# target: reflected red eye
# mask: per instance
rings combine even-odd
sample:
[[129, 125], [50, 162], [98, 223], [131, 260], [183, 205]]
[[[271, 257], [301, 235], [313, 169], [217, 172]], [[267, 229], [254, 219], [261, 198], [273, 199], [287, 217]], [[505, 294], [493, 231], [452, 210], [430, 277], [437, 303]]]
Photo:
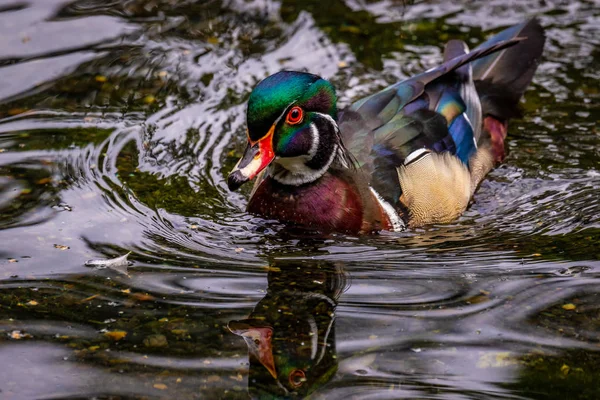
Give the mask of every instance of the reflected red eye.
[[293, 125], [297, 124], [301, 122], [303, 118], [303, 110], [299, 107], [296, 106], [291, 109], [288, 113], [286, 118], [286, 122], [289, 124]]
[[293, 371], [292, 371], [289, 376], [289, 382], [291, 386], [296, 388], [301, 386], [305, 381], [305, 375], [304, 371], [298, 369]]

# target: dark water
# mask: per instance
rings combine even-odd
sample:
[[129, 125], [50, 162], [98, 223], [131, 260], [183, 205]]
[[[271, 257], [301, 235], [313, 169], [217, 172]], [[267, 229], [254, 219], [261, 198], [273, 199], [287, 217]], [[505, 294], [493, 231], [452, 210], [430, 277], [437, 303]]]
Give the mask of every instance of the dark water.
[[[0, 0], [0, 399], [248, 398], [248, 390], [264, 399], [290, 391], [320, 399], [599, 399], [600, 391], [600, 5], [593, 1], [438, 1], [405, 6], [398, 0], [293, 1], [59, 0]], [[344, 104], [440, 62], [443, 42], [458, 37], [475, 46], [489, 34], [536, 14], [548, 32], [545, 56], [524, 103], [525, 117], [509, 125], [509, 158], [482, 185], [467, 213], [457, 223], [402, 233], [362, 237], [306, 235], [244, 213], [248, 192], [229, 194], [224, 179], [243, 147], [245, 101], [256, 82], [282, 68], [308, 70], [333, 80]], [[227, 328], [254, 327], [254, 332], [270, 332], [278, 383], [254, 357], [249, 360], [247, 343]], [[85, 267], [86, 259], [118, 257], [131, 251], [129, 268]]]

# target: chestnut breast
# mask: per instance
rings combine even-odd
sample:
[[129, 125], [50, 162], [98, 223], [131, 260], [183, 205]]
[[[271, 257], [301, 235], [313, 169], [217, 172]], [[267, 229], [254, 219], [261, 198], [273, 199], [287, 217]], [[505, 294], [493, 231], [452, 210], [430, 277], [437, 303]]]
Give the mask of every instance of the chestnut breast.
[[315, 182], [298, 186], [282, 185], [270, 177], [265, 178], [256, 189], [248, 204], [248, 211], [266, 218], [299, 224], [310, 228], [328, 231], [353, 232], [360, 232], [363, 227], [363, 201], [357, 187], [341, 177], [327, 173]]

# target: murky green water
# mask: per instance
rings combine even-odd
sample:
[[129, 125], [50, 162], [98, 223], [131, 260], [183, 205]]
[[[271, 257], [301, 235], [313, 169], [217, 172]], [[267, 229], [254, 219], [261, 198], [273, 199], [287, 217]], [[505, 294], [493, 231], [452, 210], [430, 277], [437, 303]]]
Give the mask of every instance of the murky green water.
[[[404, 6], [400, 0], [273, 1], [267, 0], [193, 1], [0, 0], [0, 395], [2, 399], [248, 398], [248, 393], [264, 398], [283, 394], [295, 382], [298, 394], [320, 399], [599, 399], [600, 391], [600, 8], [595, 1], [437, 1]], [[362, 237], [306, 235], [244, 213], [248, 192], [229, 193], [224, 178], [236, 161], [244, 139], [244, 103], [256, 82], [281, 69], [309, 70], [335, 82], [343, 104], [440, 62], [442, 44], [449, 38], [463, 38], [474, 46], [489, 34], [537, 13], [548, 33], [545, 56], [524, 104], [525, 118], [509, 125], [509, 158], [481, 186], [469, 211], [457, 223], [404, 233]], [[273, 361], [280, 383], [249, 354], [245, 341], [227, 327], [272, 327]], [[85, 267], [87, 259], [115, 257], [130, 252], [131, 266], [117, 269]]]

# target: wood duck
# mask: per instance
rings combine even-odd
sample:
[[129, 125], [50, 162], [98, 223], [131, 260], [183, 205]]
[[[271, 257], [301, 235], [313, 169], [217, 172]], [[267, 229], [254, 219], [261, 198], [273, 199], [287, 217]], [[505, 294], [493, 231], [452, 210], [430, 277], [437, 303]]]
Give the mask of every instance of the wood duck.
[[283, 71], [270, 76], [259, 83], [250, 95], [247, 108], [247, 146], [245, 152], [228, 177], [228, 188], [233, 191], [246, 182], [258, 176], [247, 207], [250, 213], [322, 231], [368, 233], [384, 230], [399, 231], [428, 224], [452, 222], [465, 211], [474, 192], [484, 177], [505, 155], [504, 147], [508, 120], [519, 115], [518, 102], [531, 81], [542, 54], [545, 38], [543, 29], [535, 18], [502, 31], [470, 52], [464, 42], [454, 39], [445, 45], [443, 64], [355, 102], [342, 112], [337, 111], [335, 90], [330, 82], [318, 76], [303, 72]]
[[231, 332], [243, 338], [248, 348], [249, 362], [248, 391], [252, 399], [303, 398], [330, 380], [338, 369], [335, 336], [335, 313], [339, 297], [348, 287], [347, 275], [341, 266], [327, 263], [311, 264], [311, 268], [305, 268], [307, 264], [284, 260], [279, 260], [269, 269], [267, 293], [256, 305], [247, 319], [230, 321], [227, 326]]

